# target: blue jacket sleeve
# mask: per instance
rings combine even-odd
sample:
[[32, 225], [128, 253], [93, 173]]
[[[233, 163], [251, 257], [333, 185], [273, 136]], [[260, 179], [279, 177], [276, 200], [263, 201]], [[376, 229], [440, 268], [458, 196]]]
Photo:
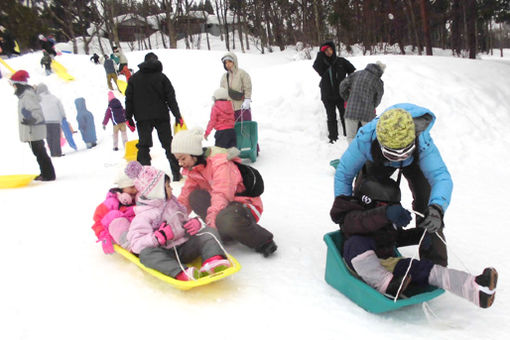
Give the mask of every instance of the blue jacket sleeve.
[[430, 137], [427, 135], [420, 135], [420, 144], [425, 146], [424, 150], [420, 150], [420, 157], [419, 164], [421, 169], [431, 186], [431, 191], [429, 201], [429, 205], [436, 204], [442, 207], [443, 211], [445, 212], [449, 205], [453, 188], [453, 183], [449, 172], [441, 157], [439, 151]]
[[336, 170], [334, 182], [334, 192], [336, 198], [341, 195], [348, 196], [352, 196], [352, 184], [355, 177], [368, 159], [366, 158], [365, 153], [360, 150], [366, 147], [365, 143], [358, 138], [355, 138], [344, 153], [341, 158]]

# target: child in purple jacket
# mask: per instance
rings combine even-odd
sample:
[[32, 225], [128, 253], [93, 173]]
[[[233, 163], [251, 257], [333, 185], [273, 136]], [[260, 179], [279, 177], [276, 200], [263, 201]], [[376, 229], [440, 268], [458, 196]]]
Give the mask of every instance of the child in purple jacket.
[[[219, 235], [215, 229], [208, 227], [202, 228], [200, 221], [196, 218], [189, 219], [185, 207], [180, 204], [172, 193], [169, 176], [162, 171], [150, 166], [142, 166], [137, 160], [127, 164], [126, 173], [129, 177], [134, 179], [134, 184], [139, 193], [137, 204], [135, 208], [135, 217], [132, 221], [127, 236], [131, 251], [139, 255], [140, 262], [147, 267], [155, 269], [164, 274], [183, 281], [188, 281], [223, 270], [231, 266], [219, 242]], [[199, 271], [193, 267], [185, 268], [181, 263], [188, 263], [200, 256], [204, 261]]]
[[126, 118], [125, 111], [120, 101], [117, 99], [112, 91], [108, 91], [108, 100], [109, 102], [102, 125], [104, 131], [110, 119], [112, 120], [113, 128], [113, 150], [118, 152], [118, 134], [120, 130], [123, 143], [125, 145], [127, 141]]

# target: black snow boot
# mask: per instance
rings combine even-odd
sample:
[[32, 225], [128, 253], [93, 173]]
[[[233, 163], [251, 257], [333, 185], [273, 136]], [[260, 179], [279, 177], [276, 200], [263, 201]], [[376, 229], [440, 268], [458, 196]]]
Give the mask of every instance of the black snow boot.
[[[403, 276], [393, 276], [393, 277], [389, 283], [385, 293], [386, 293], [386, 295], [391, 297], [394, 298], [397, 294], [398, 293], [398, 297], [396, 298], [400, 298], [407, 288], [411, 282], [412, 278], [411, 279], [411, 275], [407, 275], [404, 279]], [[402, 285], [400, 292], [398, 292], [399, 287]]]
[[487, 308], [491, 306], [494, 302], [495, 298], [495, 291], [497, 283], [498, 274], [495, 268], [489, 268], [484, 269], [483, 273], [475, 277], [475, 282], [480, 286], [490, 290], [490, 292], [484, 291], [485, 289], [479, 291], [479, 304], [481, 308]]
[[256, 250], [256, 252], [261, 253], [264, 257], [268, 257], [272, 254], [277, 250], [277, 246], [273, 240], [270, 240], [254, 250]]

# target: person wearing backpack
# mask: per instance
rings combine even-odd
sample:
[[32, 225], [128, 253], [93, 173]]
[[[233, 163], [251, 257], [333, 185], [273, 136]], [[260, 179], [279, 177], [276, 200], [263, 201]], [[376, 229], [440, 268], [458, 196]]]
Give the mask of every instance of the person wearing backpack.
[[[262, 178], [255, 169], [242, 164], [237, 155], [231, 155], [229, 150], [216, 147], [202, 149], [203, 131], [200, 129], [192, 129], [178, 132], [174, 137], [172, 143], [172, 151], [183, 170], [182, 174], [187, 179], [177, 200], [187, 208], [188, 213], [194, 212], [202, 218], [207, 225], [217, 229], [223, 241], [236, 240], [266, 257], [270, 256], [278, 248], [273, 239], [273, 234], [258, 224], [263, 207], [260, 195], [263, 190]], [[246, 173], [243, 179], [242, 173]]]

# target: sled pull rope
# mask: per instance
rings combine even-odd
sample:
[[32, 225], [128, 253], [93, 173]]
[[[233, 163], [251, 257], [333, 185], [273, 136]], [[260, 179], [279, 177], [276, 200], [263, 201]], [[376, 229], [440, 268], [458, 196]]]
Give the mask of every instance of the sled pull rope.
[[[461, 259], [455, 252], [450, 249], [448, 251], [453, 254], [465, 269], [468, 273], [472, 275], [471, 269], [470, 271], [468, 267], [467, 267]], [[445, 241], [443, 237], [440, 236], [438, 232], [435, 232], [435, 235], [443, 242], [445, 246], [447, 246], [447, 242]], [[413, 210], [412, 212], [419, 216], [423, 218], [425, 217], [424, 214], [421, 213]]]

